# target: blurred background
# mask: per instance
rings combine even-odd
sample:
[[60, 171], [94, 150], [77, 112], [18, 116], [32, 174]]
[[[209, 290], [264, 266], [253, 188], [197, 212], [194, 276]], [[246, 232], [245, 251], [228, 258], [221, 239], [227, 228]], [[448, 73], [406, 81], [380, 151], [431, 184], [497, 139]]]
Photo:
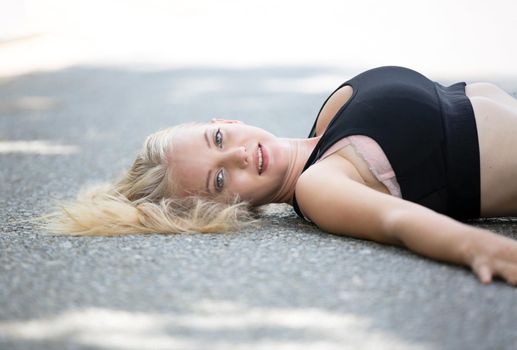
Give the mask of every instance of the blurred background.
[[[468, 269], [428, 260], [402, 249], [346, 237], [329, 235], [296, 217], [289, 205], [268, 206], [259, 225], [235, 234], [137, 235], [121, 237], [76, 237], [51, 235], [24, 221], [48, 212], [55, 199], [73, 199], [84, 186], [112, 180], [130, 166], [148, 134], [181, 122], [206, 121], [216, 116], [240, 119], [285, 137], [306, 137], [320, 107], [329, 93], [345, 80], [375, 66], [392, 65], [407, 66], [443, 84], [489, 80], [517, 95], [517, 2], [509, 0], [422, 0], [418, 1], [330, 0], [309, 1], [275, 0], [247, 1], [169, 0], [0, 0], [0, 349], [254, 350], [429, 349], [516, 349], [517, 297], [515, 289], [498, 281], [484, 288]], [[517, 239], [517, 227], [513, 218], [474, 220], [470, 223]]]
[[170, 68], [200, 66], [242, 68], [269, 65], [320, 65], [343, 66], [357, 71], [380, 65], [399, 65], [413, 67], [428, 75], [456, 79], [476, 78], [498, 80], [517, 76], [517, 46], [515, 42], [517, 3], [511, 0], [459, 0], [385, 1], [367, 0], [357, 1], [335, 0], [306, 1], [284, 0], [241, 1], [235, 0], [169, 0], [89, 0], [0, 0], [0, 75], [11, 75], [36, 70], [57, 69], [74, 65], [92, 64], [113, 65], [151, 65]]

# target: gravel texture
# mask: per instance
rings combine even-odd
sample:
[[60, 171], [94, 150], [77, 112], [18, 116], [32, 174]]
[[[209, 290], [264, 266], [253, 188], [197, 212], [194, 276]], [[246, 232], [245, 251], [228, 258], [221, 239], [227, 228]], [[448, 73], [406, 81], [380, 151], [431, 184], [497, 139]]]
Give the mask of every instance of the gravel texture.
[[[58, 236], [42, 232], [25, 220], [46, 212], [54, 199], [72, 199], [81, 187], [111, 179], [127, 168], [148, 133], [185, 121], [204, 121], [214, 117], [238, 118], [286, 137], [305, 137], [327, 93], [303, 91], [301, 81], [317, 76], [342, 74], [344, 80], [355, 73], [323, 67], [243, 69], [239, 70], [199, 69], [162, 70], [138, 67], [76, 67], [59, 71], [0, 78], [0, 142], [41, 140], [56, 145], [77, 147], [79, 152], [70, 154], [0, 153], [0, 349], [427, 349], [514, 349], [517, 342], [517, 289], [498, 281], [483, 287], [468, 269], [421, 258], [407, 250], [325, 233], [297, 218], [290, 207], [278, 204], [266, 207], [260, 223], [239, 233], [108, 237], [78, 237]], [[517, 218], [477, 219], [468, 222], [517, 239]]]

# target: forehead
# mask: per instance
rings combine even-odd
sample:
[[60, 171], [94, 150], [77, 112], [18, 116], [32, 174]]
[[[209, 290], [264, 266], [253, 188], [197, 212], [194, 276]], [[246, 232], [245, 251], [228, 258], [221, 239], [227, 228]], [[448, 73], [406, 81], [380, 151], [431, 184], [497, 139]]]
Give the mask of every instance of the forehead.
[[179, 150], [185, 152], [193, 148], [203, 145], [206, 147], [206, 142], [203, 136], [209, 125], [194, 125], [192, 126], [187, 126], [183, 128], [178, 130], [175, 134], [172, 140], [171, 149], [173, 155], [175, 155], [175, 152]]
[[209, 150], [205, 136], [211, 137], [204, 133], [210, 128], [206, 125], [198, 125], [178, 130], [171, 143], [168, 157], [171, 170], [172, 179], [182, 196], [192, 194], [200, 194], [206, 192], [206, 183], [209, 169]]

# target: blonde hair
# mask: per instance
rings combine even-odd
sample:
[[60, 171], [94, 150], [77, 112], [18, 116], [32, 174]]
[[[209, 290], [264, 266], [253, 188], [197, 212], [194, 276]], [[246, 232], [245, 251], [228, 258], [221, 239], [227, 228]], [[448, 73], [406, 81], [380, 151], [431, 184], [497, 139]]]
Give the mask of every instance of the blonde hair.
[[254, 221], [252, 208], [247, 203], [239, 201], [237, 197], [223, 196], [219, 198], [209, 199], [193, 196], [181, 198], [175, 195], [177, 189], [171, 178], [171, 170], [167, 160], [171, 147], [171, 143], [176, 133], [183, 128], [192, 126], [196, 124], [185, 124], [162, 130], [148, 136], [144, 143], [143, 148], [138, 154], [129, 171], [112, 184], [96, 186], [80, 192], [75, 200], [57, 202], [55, 211], [41, 217], [45, 230], [59, 234], [104, 236], [143, 233], [158, 233], [167, 234], [189, 232], [214, 232], [231, 231]]

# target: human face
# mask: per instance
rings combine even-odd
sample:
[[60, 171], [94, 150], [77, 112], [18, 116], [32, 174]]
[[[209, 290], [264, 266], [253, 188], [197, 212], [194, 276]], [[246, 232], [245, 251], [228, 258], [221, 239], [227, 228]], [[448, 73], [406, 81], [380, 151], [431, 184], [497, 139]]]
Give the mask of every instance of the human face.
[[173, 140], [169, 157], [173, 181], [178, 185], [180, 196], [195, 195], [203, 195], [215, 198], [224, 193], [239, 195], [240, 199], [247, 201], [254, 205], [259, 205], [270, 203], [280, 189], [285, 180], [289, 164], [289, 148], [287, 142], [260, 128], [248, 125], [238, 121], [218, 120], [212, 123], [188, 127], [179, 130]]

